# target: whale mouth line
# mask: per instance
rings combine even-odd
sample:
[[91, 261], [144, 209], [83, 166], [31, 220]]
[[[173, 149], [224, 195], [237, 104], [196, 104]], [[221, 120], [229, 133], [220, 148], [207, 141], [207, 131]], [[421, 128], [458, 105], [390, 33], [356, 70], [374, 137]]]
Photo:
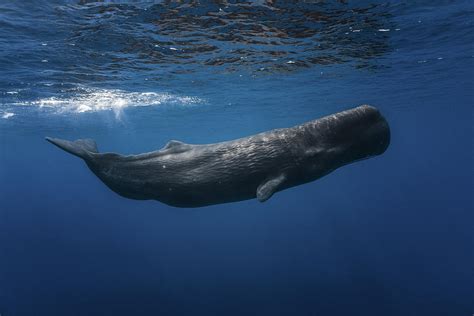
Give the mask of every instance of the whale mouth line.
[[[113, 111], [118, 119], [120, 117], [124, 109], [139, 107], [174, 106], [196, 106], [205, 102], [203, 99], [192, 96], [185, 96], [164, 92], [133, 92], [117, 89], [81, 88], [77, 88], [65, 96], [54, 96], [28, 101], [16, 102], [12, 104], [17, 107], [32, 107], [47, 110], [53, 113], [60, 114], [69, 114], [73, 113], [77, 114], [107, 111]], [[11, 116], [3, 118], [9, 118], [16, 114], [10, 113]]]

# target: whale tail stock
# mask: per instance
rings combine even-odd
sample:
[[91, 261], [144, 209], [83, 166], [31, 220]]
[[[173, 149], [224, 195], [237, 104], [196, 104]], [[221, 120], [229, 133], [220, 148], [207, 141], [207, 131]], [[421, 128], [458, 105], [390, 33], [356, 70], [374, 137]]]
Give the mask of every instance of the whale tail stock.
[[97, 145], [94, 140], [90, 139], [79, 139], [75, 141], [62, 140], [62, 139], [46, 137], [46, 140], [51, 143], [67, 152], [68, 152], [83, 159], [87, 159], [94, 153], [98, 153]]

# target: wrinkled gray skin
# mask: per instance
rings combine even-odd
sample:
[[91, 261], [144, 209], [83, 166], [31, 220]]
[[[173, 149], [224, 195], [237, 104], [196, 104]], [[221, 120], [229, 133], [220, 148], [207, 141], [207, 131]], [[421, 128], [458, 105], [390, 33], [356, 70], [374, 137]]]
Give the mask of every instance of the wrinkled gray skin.
[[279, 191], [315, 180], [346, 164], [373, 156], [382, 154], [388, 147], [390, 140], [389, 126], [376, 108], [365, 105], [290, 128], [276, 129], [240, 139], [213, 144], [199, 145], [186, 144], [178, 141], [171, 141], [161, 150], [143, 154], [126, 156], [114, 153], [99, 153], [93, 140], [78, 140], [74, 142], [50, 138], [45, 139], [63, 149], [84, 159], [90, 169], [111, 189], [120, 195], [128, 198], [142, 200], [153, 199], [177, 207], [199, 207], [214, 204], [231, 202], [255, 198], [263, 202]]

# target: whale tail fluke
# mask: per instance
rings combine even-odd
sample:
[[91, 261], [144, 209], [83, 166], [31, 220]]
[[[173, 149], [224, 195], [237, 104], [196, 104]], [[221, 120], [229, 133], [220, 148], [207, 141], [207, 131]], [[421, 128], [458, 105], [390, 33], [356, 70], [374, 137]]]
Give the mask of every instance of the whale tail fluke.
[[90, 139], [81, 139], [74, 141], [62, 140], [62, 139], [46, 137], [47, 141], [64, 150], [83, 159], [87, 159], [94, 153], [98, 153], [97, 145], [94, 140]]

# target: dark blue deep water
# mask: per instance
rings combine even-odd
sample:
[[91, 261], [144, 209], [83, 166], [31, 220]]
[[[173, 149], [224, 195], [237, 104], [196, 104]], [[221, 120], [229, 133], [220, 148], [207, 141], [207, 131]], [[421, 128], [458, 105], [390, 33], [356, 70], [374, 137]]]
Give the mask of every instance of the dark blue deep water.
[[[448, 1], [322, 1], [236, 0], [135, 2], [131, 1], [4, 1], [0, 1], [0, 316], [39, 315], [273, 315], [471, 315], [474, 311], [474, 5], [472, 0]], [[45, 142], [43, 137], [94, 138], [102, 151], [137, 153], [159, 149], [171, 138], [190, 143], [209, 143], [241, 137], [278, 127], [287, 127], [362, 104], [376, 105], [390, 122], [393, 142], [383, 156], [348, 165], [315, 182], [280, 192], [264, 203], [253, 200], [195, 209], [172, 208], [158, 202], [126, 200], [109, 190], [87, 168], [83, 162]]]

